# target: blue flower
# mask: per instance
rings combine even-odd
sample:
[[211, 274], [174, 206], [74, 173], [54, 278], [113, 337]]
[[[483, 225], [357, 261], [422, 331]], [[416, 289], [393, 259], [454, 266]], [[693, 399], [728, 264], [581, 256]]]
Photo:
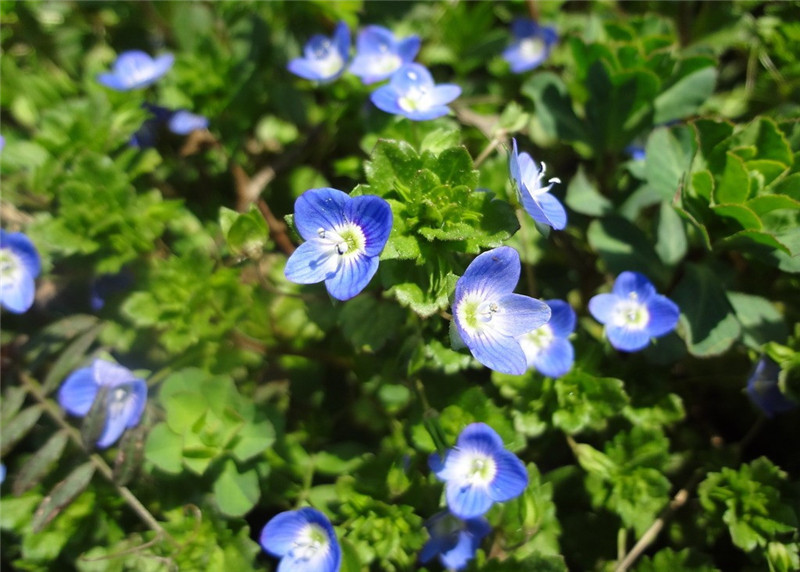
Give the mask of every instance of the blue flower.
[[430, 538], [423, 547], [419, 556], [420, 563], [426, 563], [438, 555], [443, 566], [449, 570], [460, 570], [466, 567], [469, 561], [473, 559], [482, 539], [490, 533], [491, 528], [487, 520], [481, 517], [463, 520], [444, 510], [430, 518], [424, 525], [429, 532]]
[[26, 312], [33, 304], [35, 292], [35, 279], [41, 271], [41, 264], [39, 255], [32, 241], [25, 234], [10, 232], [0, 229], [0, 304], [10, 311], [19, 314]]
[[637, 161], [643, 161], [646, 156], [645, 148], [640, 145], [631, 144], [625, 147], [624, 151], [630, 156], [632, 160]]
[[129, 270], [123, 270], [117, 273], [98, 275], [92, 282], [90, 292], [90, 305], [93, 311], [100, 311], [105, 305], [107, 297], [126, 290], [133, 284], [133, 276]]
[[306, 44], [304, 48], [304, 57], [294, 59], [288, 63], [288, 70], [292, 73], [306, 79], [320, 81], [327, 81], [337, 78], [344, 70], [349, 56], [350, 44], [350, 31], [345, 22], [339, 22], [331, 38], [318, 34], [312, 37]]
[[390, 206], [384, 199], [374, 196], [352, 196], [331, 187], [306, 190], [296, 201], [294, 222], [299, 233], [305, 240], [289, 258], [285, 268], [285, 275], [289, 281], [301, 284], [309, 284], [324, 281], [331, 296], [339, 300], [346, 300], [352, 298], [364, 289], [376, 272], [379, 264], [378, 258], [388, 239], [392, 224], [392, 214]]
[[364, 28], [359, 34], [356, 45], [357, 51], [348, 71], [362, 78], [363, 84], [370, 84], [388, 78], [399, 68], [404, 64], [411, 63], [419, 51], [421, 42], [419, 36], [413, 35], [398, 41], [392, 32], [385, 28], [380, 26], [371, 25]]
[[651, 338], [662, 336], [673, 330], [678, 322], [680, 311], [677, 305], [666, 297], [658, 294], [650, 281], [641, 273], [625, 271], [617, 277], [611, 293], [598, 294], [589, 301], [589, 311], [599, 322], [605, 325], [605, 332], [612, 346], [619, 350], [630, 352], [641, 350], [649, 344]]
[[147, 386], [144, 380], [135, 377], [131, 371], [117, 364], [100, 359], [95, 359], [91, 366], [77, 370], [65, 380], [58, 392], [58, 402], [68, 413], [78, 416], [84, 416], [88, 414], [101, 388], [105, 388], [105, 423], [103, 431], [97, 442], [97, 447], [106, 448], [116, 442], [125, 430], [138, 424], [145, 408], [147, 396]]
[[1, 484], [5, 481], [6, 473], [6, 468], [4, 464], [0, 462], [0, 484]]
[[172, 66], [174, 62], [174, 55], [167, 53], [154, 59], [144, 52], [135, 50], [124, 52], [118, 56], [112, 67], [112, 72], [100, 74], [97, 79], [101, 84], [118, 91], [126, 91], [145, 87], [150, 85], [164, 75]]
[[526, 356], [529, 369], [534, 368], [542, 374], [549, 377], [558, 378], [569, 372], [574, 361], [574, 349], [568, 338], [575, 328], [576, 322], [575, 312], [569, 304], [560, 300], [549, 300], [545, 302], [551, 310], [551, 317], [549, 322], [523, 335], [520, 339], [520, 344]]
[[265, 551], [282, 559], [277, 570], [283, 572], [336, 572], [340, 569], [341, 551], [333, 528], [327, 517], [318, 510], [306, 507], [298, 510], [279, 513], [266, 524], [261, 533], [260, 544]]
[[553, 46], [558, 40], [558, 34], [554, 28], [539, 26], [536, 22], [526, 19], [517, 19], [512, 22], [512, 33], [514, 37], [514, 43], [503, 52], [503, 58], [510, 64], [512, 72], [521, 73], [535, 68], [542, 64], [548, 57]]
[[524, 152], [518, 155], [516, 139], [512, 139], [513, 147], [509, 162], [509, 168], [512, 179], [523, 207], [534, 220], [558, 230], [565, 228], [567, 221], [567, 216], [564, 207], [554, 196], [549, 193], [554, 183], [561, 183], [558, 178], [550, 178], [547, 186], [542, 187], [542, 180], [545, 175], [545, 164], [541, 163], [541, 172], [537, 167], [530, 155]]
[[446, 482], [445, 495], [450, 512], [462, 519], [471, 519], [485, 514], [495, 502], [502, 502], [510, 500], [520, 495], [528, 485], [528, 474], [522, 461], [504, 448], [502, 440], [492, 428], [483, 423], [474, 423], [467, 426], [459, 435], [455, 448], [447, 450], [443, 459], [435, 452], [429, 458], [429, 465], [439, 479]]
[[456, 284], [452, 313], [455, 331], [477, 360], [487, 367], [502, 373], [521, 374], [527, 370], [527, 359], [519, 341], [520, 336], [545, 324], [550, 318], [550, 309], [544, 302], [522, 295], [513, 293], [518, 281], [521, 269], [519, 255], [513, 248], [504, 246], [486, 252], [476, 257]]
[[763, 411], [766, 416], [770, 418], [777, 414], [796, 408], [799, 404], [790, 398], [781, 391], [779, 383], [780, 366], [768, 356], [762, 356], [750, 377], [747, 384], [746, 391], [752, 402]]
[[461, 88], [453, 84], [447, 84], [435, 85], [430, 73], [423, 65], [411, 63], [400, 67], [391, 77], [389, 84], [380, 87], [371, 94], [371, 100], [375, 106], [384, 111], [392, 114], [405, 116], [409, 119], [418, 121], [434, 119], [448, 114], [450, 110], [446, 105], [456, 99], [461, 93]]
[[185, 110], [178, 110], [173, 113], [169, 119], [168, 123], [168, 127], [171, 132], [180, 135], [187, 135], [195, 130], [207, 128], [209, 123], [208, 119], [200, 115], [194, 114]]

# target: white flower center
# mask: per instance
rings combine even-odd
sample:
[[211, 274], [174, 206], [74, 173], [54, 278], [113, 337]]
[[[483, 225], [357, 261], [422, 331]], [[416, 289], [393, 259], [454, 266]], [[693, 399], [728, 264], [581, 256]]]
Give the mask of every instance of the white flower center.
[[330, 230], [326, 230], [322, 228], [318, 229], [318, 235], [328, 247], [341, 257], [352, 257], [365, 252], [366, 238], [361, 228], [357, 225], [353, 223], [346, 223]]
[[497, 473], [497, 465], [495, 461], [491, 456], [476, 452], [466, 453], [462, 451], [462, 455], [459, 461], [456, 474], [460, 475], [461, 482], [463, 487], [476, 486], [484, 487], [489, 485], [494, 479]]
[[329, 39], [315, 47], [313, 51], [314, 65], [317, 69], [320, 75], [325, 77], [334, 75], [339, 72], [345, 63], [341, 55]]
[[21, 265], [19, 258], [9, 249], [5, 248], [0, 250], [0, 279], [3, 282], [13, 283], [18, 281]]
[[327, 533], [320, 525], [314, 523], [310, 523], [302, 529], [294, 540], [288, 554], [293, 560], [302, 561], [306, 561], [311, 560], [324, 553], [329, 549], [330, 542]]
[[522, 348], [526, 355], [535, 356], [543, 350], [549, 347], [554, 339], [554, 335], [551, 327], [548, 323], [523, 335], [519, 340]]
[[525, 185], [533, 198], [537, 197], [550, 191], [553, 183], [561, 183], [560, 179], [555, 177], [548, 180], [549, 185], [545, 186], [542, 186], [542, 179], [544, 178], [546, 171], [546, 165], [543, 161], [541, 164], [541, 169], [537, 174], [536, 182], [531, 181], [531, 182], [525, 181]]
[[[424, 111], [430, 109], [432, 105], [429, 87], [413, 87], [406, 92], [405, 95], [399, 98], [398, 104], [403, 110], [408, 112], [419, 111]], [[416, 73], [411, 72], [407, 75], [414, 80], [416, 77]]]
[[107, 406], [109, 417], [115, 417], [124, 409], [131, 393], [127, 386], [119, 386], [114, 388], [108, 393], [107, 400]]
[[471, 334], [478, 333], [488, 327], [493, 317], [501, 310], [500, 305], [493, 301], [483, 300], [474, 294], [465, 296], [455, 310], [457, 316], [460, 324]]
[[636, 330], [641, 330], [645, 328], [649, 322], [650, 318], [648, 308], [638, 300], [638, 296], [635, 292], [631, 292], [627, 298], [619, 301], [615, 306], [612, 317], [612, 323], [616, 326]]
[[520, 53], [526, 60], [532, 60], [540, 58], [546, 49], [546, 45], [542, 39], [538, 37], [530, 37], [521, 41], [519, 47]]
[[[402, 61], [397, 54], [386, 52], [374, 57], [371, 63], [371, 67], [374, 73], [383, 74], [388, 74], [396, 70], [402, 65]], [[380, 50], [383, 52], [389, 49], [382, 45]]]

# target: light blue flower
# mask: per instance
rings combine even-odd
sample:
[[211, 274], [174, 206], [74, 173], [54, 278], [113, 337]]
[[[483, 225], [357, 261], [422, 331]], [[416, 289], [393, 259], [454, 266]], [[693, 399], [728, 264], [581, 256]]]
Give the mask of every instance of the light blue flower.
[[19, 314], [26, 312], [33, 304], [35, 292], [35, 279], [41, 271], [41, 264], [39, 255], [32, 241], [24, 233], [10, 232], [0, 229], [0, 304], [10, 311]]
[[775, 415], [795, 408], [800, 405], [782, 392], [779, 383], [780, 366], [768, 356], [762, 356], [748, 380], [746, 391], [752, 402], [769, 418]]
[[356, 44], [356, 54], [348, 70], [355, 75], [361, 77], [364, 84], [370, 84], [388, 78], [399, 68], [404, 64], [411, 63], [416, 56], [420, 48], [421, 42], [419, 37], [415, 35], [410, 36], [401, 40], [397, 40], [391, 31], [381, 26], [372, 25], [366, 27], [359, 33]]
[[350, 43], [350, 32], [345, 22], [339, 22], [331, 38], [318, 34], [312, 37], [306, 44], [304, 48], [304, 57], [294, 59], [288, 63], [288, 70], [292, 73], [306, 79], [318, 81], [331, 81], [343, 73], [349, 57]]
[[339, 570], [341, 559], [341, 550], [331, 523], [325, 515], [316, 509], [306, 507], [298, 510], [279, 513], [266, 524], [260, 535], [260, 544], [265, 551], [281, 559], [277, 571], [282, 572], [335, 572]]
[[535, 68], [542, 64], [548, 57], [552, 48], [558, 40], [558, 35], [554, 27], [540, 26], [535, 22], [527, 19], [517, 19], [512, 22], [511, 30], [515, 41], [503, 52], [503, 58], [510, 64], [512, 72], [521, 73]]
[[630, 156], [632, 160], [637, 161], [643, 161], [646, 156], [645, 148], [640, 145], [632, 144], [625, 147], [624, 151]]
[[429, 458], [429, 465], [439, 479], [446, 482], [445, 495], [450, 512], [462, 519], [471, 519], [485, 514], [495, 502], [502, 502], [510, 500], [522, 494], [528, 483], [528, 474], [522, 461], [504, 448], [502, 440], [492, 428], [483, 423], [474, 423], [467, 426], [459, 435], [455, 448], [447, 450], [443, 459], [437, 453], [433, 453]]
[[534, 368], [542, 374], [549, 377], [556, 378], [563, 376], [571, 370], [574, 360], [574, 349], [568, 338], [575, 328], [576, 322], [575, 312], [569, 304], [561, 300], [547, 300], [545, 302], [551, 310], [551, 317], [548, 323], [521, 336], [520, 341], [521, 346], [526, 356], [529, 368]]
[[521, 268], [519, 254], [512, 248], [504, 246], [486, 252], [476, 257], [456, 284], [455, 293], [452, 309], [453, 321], [458, 338], [468, 347], [475, 358], [484, 365], [499, 372], [518, 375], [527, 371], [527, 360], [519, 340], [522, 335], [547, 323], [550, 318], [550, 309], [544, 302], [513, 292], [518, 282]]
[[0, 462], [0, 484], [1, 484], [5, 481], [6, 475], [6, 468], [4, 464]]
[[285, 268], [285, 275], [289, 281], [301, 284], [309, 284], [324, 281], [331, 296], [339, 300], [350, 299], [362, 291], [377, 271], [379, 262], [378, 258], [388, 239], [392, 225], [392, 213], [389, 204], [380, 197], [367, 195], [352, 197], [339, 190], [331, 188], [320, 188], [307, 190], [296, 200], [294, 222], [299, 233], [305, 240], [289, 258]]
[[509, 168], [512, 180], [518, 193], [518, 197], [523, 207], [534, 220], [558, 230], [565, 228], [567, 221], [567, 215], [563, 206], [550, 192], [553, 184], [562, 182], [557, 178], [550, 178], [547, 186], [542, 187], [542, 181], [545, 175], [546, 166], [541, 162], [541, 171], [537, 168], [536, 164], [528, 153], [518, 153], [516, 140], [512, 138], [513, 146], [509, 161]]
[[470, 560], [473, 559], [482, 539], [490, 533], [491, 528], [487, 520], [481, 517], [463, 520], [453, 515], [447, 511], [443, 511], [430, 518], [424, 525], [429, 532], [430, 538], [422, 548], [419, 557], [421, 563], [426, 563], [438, 555], [441, 563], [447, 570], [460, 570], [465, 568]]
[[66, 379], [59, 390], [58, 397], [59, 404], [69, 413], [78, 416], [84, 416], [88, 414], [101, 388], [106, 388], [105, 401], [105, 423], [103, 431], [97, 442], [98, 447], [105, 448], [115, 443], [126, 429], [137, 425], [144, 411], [147, 397], [147, 386], [144, 380], [135, 377], [131, 371], [117, 364], [100, 359], [95, 359], [91, 366], [77, 370]]
[[371, 100], [377, 108], [392, 114], [401, 115], [412, 120], [418, 121], [434, 119], [448, 114], [450, 110], [447, 104], [456, 99], [461, 93], [461, 88], [453, 84], [447, 84], [435, 85], [431, 74], [424, 66], [414, 63], [410, 63], [399, 68], [391, 77], [389, 84], [380, 87], [371, 94]]
[[208, 119], [200, 115], [194, 114], [185, 110], [178, 110], [173, 113], [169, 119], [168, 123], [168, 127], [171, 132], [180, 135], [187, 135], [195, 130], [207, 128], [209, 123]]
[[617, 277], [611, 293], [598, 294], [589, 301], [589, 310], [592, 316], [605, 326], [605, 332], [612, 346], [619, 350], [630, 352], [641, 350], [649, 344], [651, 339], [665, 335], [676, 327], [679, 317], [680, 311], [677, 305], [666, 297], [657, 293], [651, 282], [643, 275], [637, 272], [625, 271]]
[[126, 91], [145, 87], [152, 84], [169, 71], [174, 62], [174, 55], [167, 53], [153, 59], [147, 53], [137, 50], [122, 52], [112, 66], [112, 72], [100, 74], [97, 79], [101, 84], [118, 91]]

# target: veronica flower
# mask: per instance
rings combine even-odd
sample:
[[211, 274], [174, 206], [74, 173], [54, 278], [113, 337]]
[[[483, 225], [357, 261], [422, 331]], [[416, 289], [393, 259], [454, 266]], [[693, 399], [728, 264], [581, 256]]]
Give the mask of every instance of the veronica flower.
[[560, 202], [554, 196], [549, 193], [554, 183], [560, 183], [559, 178], [552, 178], [548, 180], [548, 185], [543, 187], [542, 183], [546, 168], [545, 164], [541, 162], [541, 171], [537, 168], [536, 164], [528, 153], [518, 154], [516, 139], [512, 139], [513, 147], [509, 162], [509, 170], [522, 206], [535, 221], [552, 227], [558, 231], [566, 227], [567, 219], [566, 211]]
[[519, 255], [515, 249], [503, 246], [486, 252], [476, 257], [456, 284], [452, 313], [455, 330], [461, 340], [470, 350], [474, 357], [484, 365], [501, 373], [522, 374], [527, 370], [527, 359], [519, 341], [522, 335], [543, 325], [550, 319], [550, 308], [543, 302], [523, 295], [512, 293], [518, 282], [521, 269]]
[[6, 468], [4, 464], [0, 462], [0, 483], [1, 485], [4, 481], [6, 476]]
[[150, 85], [164, 75], [172, 66], [174, 62], [174, 56], [168, 53], [153, 59], [145, 52], [135, 50], [124, 52], [118, 56], [112, 67], [112, 72], [100, 74], [97, 78], [101, 84], [118, 91], [126, 91], [145, 87]]
[[145, 408], [147, 396], [147, 386], [144, 380], [135, 377], [131, 371], [117, 364], [97, 358], [91, 366], [77, 370], [65, 380], [58, 392], [58, 402], [68, 413], [78, 416], [84, 416], [88, 414], [101, 388], [106, 388], [105, 397], [105, 423], [103, 431], [97, 442], [98, 447], [105, 448], [116, 442], [125, 430], [138, 424]]
[[563, 376], [570, 370], [574, 361], [574, 349], [568, 338], [575, 328], [576, 322], [576, 314], [569, 304], [561, 300], [550, 300], [545, 302], [551, 310], [551, 317], [548, 323], [523, 335], [520, 339], [520, 344], [526, 356], [529, 368], [534, 368], [542, 374], [549, 377], [556, 378]]
[[194, 114], [185, 110], [178, 110], [172, 114], [168, 121], [168, 127], [171, 132], [180, 135], [187, 135], [195, 130], [207, 128], [209, 123], [208, 119], [200, 115]]
[[304, 57], [294, 59], [288, 63], [288, 70], [294, 74], [309, 80], [322, 81], [327, 81], [337, 78], [344, 70], [349, 56], [350, 44], [350, 32], [345, 22], [339, 22], [331, 38], [318, 34], [312, 37], [306, 44], [304, 48]]
[[474, 558], [476, 552], [483, 538], [487, 536], [491, 530], [488, 521], [482, 517], [463, 520], [444, 510], [430, 518], [424, 525], [428, 531], [430, 538], [423, 547], [419, 556], [420, 563], [426, 563], [438, 555], [443, 566], [449, 570], [460, 570], [466, 567], [469, 561]]
[[459, 435], [455, 448], [447, 450], [443, 459], [435, 452], [429, 458], [429, 465], [439, 479], [446, 482], [445, 494], [449, 511], [463, 519], [471, 519], [485, 514], [495, 502], [502, 502], [510, 500], [520, 495], [528, 484], [528, 474], [522, 461], [504, 448], [502, 440], [492, 428], [483, 423], [474, 423], [467, 426]]
[[306, 190], [296, 201], [294, 222], [299, 233], [305, 240], [289, 258], [285, 268], [285, 275], [289, 281], [301, 284], [309, 284], [324, 281], [331, 296], [339, 300], [348, 300], [363, 290], [377, 271], [379, 262], [378, 258], [388, 239], [392, 224], [392, 213], [389, 204], [380, 197], [367, 195], [352, 197], [332, 187]]
[[666, 297], [657, 293], [651, 282], [643, 275], [637, 272], [625, 271], [617, 277], [611, 293], [598, 294], [589, 301], [589, 311], [600, 323], [605, 324], [605, 332], [612, 346], [619, 350], [631, 352], [640, 350], [649, 344], [651, 338], [662, 336], [673, 330], [678, 322], [680, 311], [677, 305]]
[[624, 151], [630, 156], [632, 160], [637, 161], [643, 161], [646, 156], [645, 148], [640, 145], [631, 144], [625, 147]]
[[392, 32], [385, 28], [380, 26], [371, 25], [364, 28], [359, 34], [356, 45], [357, 51], [348, 71], [362, 78], [363, 84], [370, 84], [390, 77], [392, 73], [405, 64], [412, 62], [419, 50], [421, 42], [419, 37], [415, 35], [410, 36], [401, 40], [397, 40]]
[[318, 510], [306, 507], [293, 511], [282, 512], [272, 518], [263, 528], [260, 538], [260, 544], [265, 551], [282, 559], [277, 569], [282, 572], [336, 572], [340, 569], [341, 550], [336, 538], [335, 532], [328, 518]]
[[0, 229], [0, 304], [13, 313], [21, 314], [28, 310], [33, 304], [35, 292], [35, 279], [41, 271], [41, 264], [39, 255], [32, 241], [22, 233], [10, 232]]
[[389, 84], [380, 87], [371, 94], [371, 100], [375, 106], [384, 111], [392, 114], [405, 116], [409, 119], [418, 121], [434, 119], [448, 114], [450, 110], [446, 105], [456, 99], [461, 93], [461, 88], [453, 84], [447, 84], [435, 85], [430, 73], [424, 66], [414, 63], [409, 63], [399, 68], [391, 77]]
[[539, 26], [536, 22], [526, 19], [517, 19], [512, 22], [512, 33], [515, 41], [503, 52], [503, 58], [510, 64], [512, 72], [521, 73], [535, 68], [542, 64], [548, 57], [553, 46], [558, 40], [558, 35], [554, 28]]
[[776, 414], [791, 410], [800, 405], [782, 392], [779, 383], [780, 366], [768, 356], [762, 356], [750, 377], [747, 384], [746, 391], [752, 402], [763, 411], [766, 416], [770, 418]]

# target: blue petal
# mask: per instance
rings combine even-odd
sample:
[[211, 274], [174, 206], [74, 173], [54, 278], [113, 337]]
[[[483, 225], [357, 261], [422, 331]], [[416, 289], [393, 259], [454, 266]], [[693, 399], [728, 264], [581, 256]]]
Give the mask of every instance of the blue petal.
[[435, 119], [450, 114], [450, 108], [445, 105], [439, 105], [437, 106], [433, 106], [427, 109], [422, 109], [410, 111], [404, 110], [401, 109], [400, 114], [403, 115], [409, 119], [416, 121], [425, 121]]
[[296, 58], [291, 60], [287, 66], [287, 69], [294, 74], [305, 79], [317, 81], [325, 79], [319, 71], [318, 65], [314, 61], [303, 58]]
[[520, 189], [522, 185], [521, 172], [519, 162], [519, 157], [516, 139], [512, 139], [512, 151], [509, 157], [509, 169], [512, 180], [514, 182], [516, 189]]
[[524, 465], [521, 460], [512, 453], [505, 450], [500, 450], [495, 453], [494, 459], [497, 467], [495, 477], [489, 486], [489, 495], [493, 501], [502, 502], [512, 499], [520, 495], [528, 485], [528, 475]]
[[0, 229], [0, 248], [9, 248], [20, 261], [25, 271], [29, 274], [31, 278], [37, 278], [41, 271], [41, 261], [37, 250], [34, 244], [25, 234], [17, 232], [7, 232]]
[[562, 230], [566, 225], [567, 218], [565, 209], [557, 199], [548, 193], [544, 193], [538, 194], [535, 198], [523, 190], [522, 195], [522, 203], [525, 210], [537, 222], [550, 226], [556, 230]]
[[129, 83], [114, 73], [103, 73], [97, 75], [97, 81], [105, 86], [118, 91], [124, 91], [129, 89]]
[[436, 556], [443, 553], [450, 548], [453, 543], [451, 538], [444, 536], [433, 536], [426, 542], [420, 551], [418, 558], [421, 563], [427, 563]]
[[651, 337], [658, 337], [667, 334], [675, 328], [678, 322], [680, 311], [677, 305], [665, 296], [661, 295], [654, 295], [647, 303], [647, 308], [650, 318], [646, 329]]
[[21, 268], [15, 272], [15, 276], [5, 277], [0, 282], [0, 303], [13, 313], [21, 314], [27, 311], [33, 304], [35, 296], [35, 281]]
[[114, 403], [114, 388], [110, 389], [106, 397], [106, 418], [104, 430], [97, 442], [98, 448], [106, 448], [115, 443], [126, 429], [138, 424], [145, 407], [147, 390], [145, 382], [141, 380], [136, 380], [127, 388], [128, 392], [122, 403]]
[[650, 336], [646, 329], [632, 329], [624, 327], [610, 325], [606, 324], [606, 334], [612, 346], [619, 350], [630, 352], [641, 350], [649, 344], [650, 340]]
[[521, 269], [519, 254], [514, 248], [502, 246], [483, 253], [475, 258], [462, 276], [457, 282], [455, 291], [454, 306], [457, 306], [461, 298], [467, 293], [477, 293], [482, 300], [489, 300], [500, 299], [503, 295], [513, 292], [518, 282]]
[[79, 416], [85, 416], [90, 410], [98, 391], [99, 387], [95, 379], [92, 367], [88, 367], [77, 370], [68, 376], [68, 377], [61, 386], [58, 393], [58, 401], [62, 408], [71, 414]]
[[6, 475], [6, 468], [4, 464], [0, 463], [0, 484], [1, 484], [5, 481]]
[[476, 539], [477, 543], [491, 532], [491, 527], [488, 521], [484, 518], [465, 519], [466, 531]]
[[195, 130], [208, 128], [208, 119], [200, 115], [194, 114], [185, 110], [179, 110], [171, 117], [168, 123], [169, 130], [178, 135], [186, 135]]
[[443, 475], [447, 469], [447, 458], [452, 450], [446, 452], [443, 460], [437, 452], [431, 453], [428, 458], [428, 466], [435, 475], [442, 480], [447, 480]]
[[362, 29], [357, 38], [357, 51], [359, 55], [364, 55], [369, 56], [382, 55], [386, 52], [381, 51], [381, 46], [388, 46], [390, 53], [395, 53], [395, 47], [396, 43], [394, 35], [391, 31], [384, 27], [375, 25], [368, 25]]
[[561, 338], [566, 338], [574, 331], [576, 323], [576, 315], [574, 310], [567, 302], [556, 299], [544, 301], [551, 308], [551, 316], [548, 323], [552, 330], [554, 336]]
[[392, 76], [390, 80], [390, 85], [396, 89], [399, 93], [404, 94], [412, 89], [422, 87], [433, 87], [434, 83], [433, 79], [429, 71], [424, 66], [414, 63], [409, 63], [398, 69]]
[[517, 18], [512, 21], [511, 26], [511, 33], [517, 38], [521, 39], [536, 35], [538, 31], [539, 27], [533, 20], [521, 18]]
[[306, 240], [318, 238], [318, 229], [330, 230], [347, 222], [344, 216], [346, 205], [351, 199], [345, 192], [332, 188], [315, 188], [306, 191], [295, 201], [295, 212], [294, 223], [300, 235]]
[[457, 443], [458, 449], [471, 453], [492, 454], [497, 450], [503, 450], [504, 446], [501, 438], [491, 426], [481, 422], [472, 423], [463, 429], [458, 438]]
[[548, 347], [541, 350], [535, 357], [533, 361], [533, 366], [542, 374], [549, 377], [557, 378], [562, 376], [569, 372], [572, 367], [574, 360], [574, 350], [572, 345], [567, 339], [561, 338], [554, 338]]
[[385, 112], [395, 115], [402, 115], [406, 113], [399, 105], [399, 101], [400, 95], [396, 89], [390, 85], [386, 85], [378, 88], [370, 95], [370, 99], [377, 108]]
[[611, 322], [616, 307], [620, 300], [619, 295], [608, 293], [603, 293], [594, 296], [589, 300], [588, 308], [593, 317], [602, 324], [606, 324]]
[[651, 297], [656, 295], [655, 288], [648, 278], [639, 272], [625, 271], [620, 274], [615, 281], [612, 292], [621, 297], [627, 297], [631, 292], [635, 292], [639, 301], [643, 303], [647, 302]]
[[174, 54], [167, 53], [155, 58], [152, 68], [152, 81], [154, 81], [167, 73], [173, 65], [174, 61]]
[[419, 51], [421, 44], [420, 36], [412, 35], [400, 41], [397, 47], [397, 53], [400, 57], [403, 63], [411, 63]]
[[493, 501], [489, 495], [487, 489], [474, 486], [462, 486], [459, 482], [451, 481], [446, 484], [446, 498], [448, 507], [453, 514], [463, 519], [477, 517], [483, 515], [491, 508]]
[[472, 536], [462, 531], [457, 536], [457, 540], [454, 546], [450, 549], [441, 553], [440, 559], [443, 565], [449, 570], [460, 570], [466, 567], [469, 561], [474, 558], [477, 546]]
[[527, 360], [519, 343], [513, 338], [501, 335], [488, 329], [486, 331], [471, 337], [463, 330], [458, 330], [474, 357], [485, 366], [501, 373], [516, 375], [522, 375], [527, 369]]
[[494, 329], [503, 335], [515, 338], [538, 328], [548, 322], [551, 316], [550, 307], [542, 301], [526, 296], [518, 294], [508, 294], [497, 300], [500, 310], [492, 318], [491, 323]]
[[349, 59], [350, 43], [350, 32], [349, 28], [345, 22], [341, 21], [337, 25], [332, 38], [334, 45], [341, 56], [343, 61], [345, 62]]
[[366, 239], [365, 252], [366, 256], [378, 256], [384, 248], [391, 232], [393, 217], [390, 205], [387, 201], [377, 196], [364, 195], [352, 198], [345, 206], [345, 218], [359, 226]]
[[299, 511], [286, 511], [275, 516], [263, 527], [260, 537], [260, 544], [264, 550], [273, 555], [280, 557], [288, 553], [298, 535], [308, 523], [307, 515]]
[[312, 239], [300, 245], [291, 255], [287, 261], [284, 271], [285, 276], [289, 281], [299, 284], [309, 284], [321, 282], [334, 276], [339, 267], [339, 256], [334, 249], [319, 239]]
[[327, 290], [332, 297], [342, 301], [348, 300], [361, 292], [367, 285], [377, 271], [379, 264], [378, 256], [372, 257], [364, 255], [356, 255], [342, 259], [338, 271], [332, 276], [325, 280]]
[[[518, 159], [520, 182], [530, 191], [537, 191], [540, 187], [540, 171], [533, 159], [528, 153], [524, 152], [519, 154]], [[521, 188], [523, 197], [526, 193]]]
[[130, 370], [118, 364], [101, 359], [96, 359], [92, 364], [92, 368], [95, 381], [98, 385], [103, 385], [112, 387], [137, 381], [137, 379]]
[[451, 102], [460, 96], [462, 91], [460, 86], [453, 84], [441, 84], [434, 87], [431, 94], [431, 103], [433, 107], [443, 106]]

